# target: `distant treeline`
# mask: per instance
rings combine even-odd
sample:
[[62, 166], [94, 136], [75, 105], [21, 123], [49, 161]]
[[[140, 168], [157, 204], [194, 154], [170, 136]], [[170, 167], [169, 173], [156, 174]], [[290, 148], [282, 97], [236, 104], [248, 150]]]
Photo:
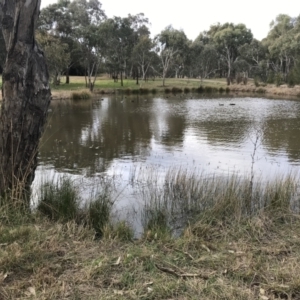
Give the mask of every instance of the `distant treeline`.
[[[66, 75], [68, 84], [68, 75], [86, 75], [88, 85], [92, 91], [95, 77], [99, 73], [108, 73], [115, 81], [120, 80], [121, 84], [126, 77], [146, 80], [150, 78], [161, 77], [164, 83], [165, 78], [170, 77], [208, 78], [215, 77], [226, 77], [229, 85], [233, 81], [246, 83], [248, 77], [255, 78], [255, 82], [259, 81], [279, 84], [286, 83], [292, 86], [300, 83], [300, 16], [293, 18], [287, 15], [280, 15], [271, 23], [268, 35], [261, 41], [254, 39], [251, 31], [243, 24], [235, 24], [229, 23], [212, 25], [207, 31], [201, 32], [194, 41], [188, 39], [183, 30], [178, 30], [169, 25], [153, 38], [150, 37], [149, 22], [143, 13], [123, 18], [119, 17], [107, 18], [101, 3], [97, 0], [58, 0], [58, 2], [41, 10], [37, 38], [47, 58], [50, 73], [54, 84], [59, 84], [61, 74]], [[1, 35], [0, 46], [0, 72], [4, 62], [5, 53], [4, 44]]]

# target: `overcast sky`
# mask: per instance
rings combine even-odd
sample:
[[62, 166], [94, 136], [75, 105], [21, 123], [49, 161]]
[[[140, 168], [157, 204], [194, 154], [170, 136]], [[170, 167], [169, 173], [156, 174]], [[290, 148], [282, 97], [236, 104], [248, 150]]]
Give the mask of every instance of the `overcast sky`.
[[[287, 0], [283, 1], [275, 0], [252, 0], [248, 1], [234, 0], [210, 0], [206, 1], [196, 0], [183, 0], [185, 1], [174, 0], [100, 0], [103, 9], [108, 17], [118, 16], [124, 17], [130, 14], [144, 13], [151, 23], [151, 32], [153, 36], [158, 33], [167, 26], [171, 24], [176, 29], [183, 29], [189, 39], [194, 40], [200, 32], [209, 29], [210, 25], [220, 22], [220, 23], [231, 22], [235, 24], [244, 23], [252, 32], [255, 38], [260, 40], [267, 36], [270, 22], [275, 19], [278, 14], [287, 14], [296, 18], [300, 13], [300, 0]], [[56, 0], [42, 0], [42, 8], [50, 4], [58, 2]]]

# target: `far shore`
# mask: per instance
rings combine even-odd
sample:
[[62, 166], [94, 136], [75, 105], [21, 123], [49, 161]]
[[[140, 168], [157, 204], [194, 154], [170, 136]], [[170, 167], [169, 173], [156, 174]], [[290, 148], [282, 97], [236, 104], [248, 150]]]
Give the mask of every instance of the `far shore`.
[[[96, 82], [92, 96], [96, 96], [100, 94], [118, 94], [124, 92], [129, 94], [134, 93], [167, 93], [171, 93], [177, 89], [176, 93], [189, 93], [194, 91], [201, 86], [204, 88], [211, 88], [211, 93], [225, 92], [227, 88], [227, 93], [244, 94], [254, 94], [265, 95], [269, 97], [276, 96], [276, 98], [291, 98], [300, 97], [300, 86], [288, 87], [288, 85], [283, 85], [277, 86], [273, 84], [261, 84], [256, 87], [252, 79], [249, 80], [247, 85], [241, 84], [235, 84], [227, 86], [225, 79], [208, 79], [201, 81], [198, 79], [192, 79], [182, 78], [178, 79], [170, 78], [166, 79], [165, 86], [162, 86], [162, 81], [159, 77], [154, 80], [145, 81], [139, 80], [139, 84], [136, 84], [136, 80], [129, 79], [125, 79], [123, 87], [121, 86], [120, 81], [116, 82], [106, 77], [100, 77]], [[85, 85], [85, 78], [77, 76], [70, 76], [70, 84], [65, 84], [63, 77], [62, 82], [59, 86], [51, 86], [52, 100], [58, 100], [71, 99], [74, 92], [88, 91]], [[2, 94], [0, 94], [0, 102], [2, 99]]]

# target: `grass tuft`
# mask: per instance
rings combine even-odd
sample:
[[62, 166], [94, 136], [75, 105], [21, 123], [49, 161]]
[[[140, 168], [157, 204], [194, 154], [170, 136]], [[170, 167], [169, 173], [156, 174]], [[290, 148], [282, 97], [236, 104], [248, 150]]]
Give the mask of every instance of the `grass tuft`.
[[53, 221], [58, 221], [67, 222], [72, 220], [76, 220], [79, 210], [80, 199], [78, 190], [70, 179], [66, 177], [62, 177], [57, 183], [50, 182], [46, 183], [41, 186], [41, 199], [39, 203], [37, 208], [39, 212], [46, 216]]
[[78, 92], [72, 92], [71, 95], [71, 99], [74, 100], [84, 100], [91, 99], [92, 95], [89, 91], [80, 91]]

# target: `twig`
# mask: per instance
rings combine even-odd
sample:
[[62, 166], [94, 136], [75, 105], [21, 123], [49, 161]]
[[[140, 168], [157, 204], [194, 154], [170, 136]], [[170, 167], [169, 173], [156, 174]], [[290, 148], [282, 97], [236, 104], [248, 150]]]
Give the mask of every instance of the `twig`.
[[192, 260], [194, 260], [194, 257], [190, 254], [187, 252], [185, 252], [179, 249], [175, 248], [174, 249], [174, 250], [187, 256]]
[[163, 272], [168, 273], [175, 276], [179, 278], [193, 278], [197, 277], [207, 280], [210, 278], [207, 276], [202, 274], [198, 274], [182, 273], [178, 273], [172, 269], [161, 266], [160, 266], [157, 264], [155, 264], [156, 268]]

